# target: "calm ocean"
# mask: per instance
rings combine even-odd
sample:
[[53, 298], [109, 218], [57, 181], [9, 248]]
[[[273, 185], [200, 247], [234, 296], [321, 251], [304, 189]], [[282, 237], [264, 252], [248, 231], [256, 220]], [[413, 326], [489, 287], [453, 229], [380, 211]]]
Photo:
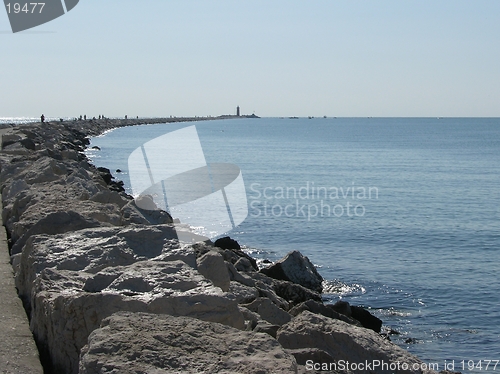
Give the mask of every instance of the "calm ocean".
[[[196, 127], [207, 162], [227, 162], [239, 165], [245, 183], [249, 210], [247, 219], [229, 234], [257, 258], [275, 260], [292, 250], [298, 250], [309, 257], [327, 281], [325, 299], [333, 302], [341, 298], [354, 304], [367, 306], [391, 328], [401, 334], [391, 336], [392, 340], [429, 363], [439, 363], [439, 371], [454, 361], [456, 371], [470, 372], [470, 366], [481, 364], [484, 372], [490, 359], [489, 372], [500, 358], [500, 119], [468, 118], [329, 118], [297, 119], [264, 118], [197, 122]], [[91, 141], [102, 149], [87, 152], [96, 165], [110, 168], [129, 187], [127, 159], [131, 152], [146, 141], [194, 123], [139, 126], [117, 129]]]

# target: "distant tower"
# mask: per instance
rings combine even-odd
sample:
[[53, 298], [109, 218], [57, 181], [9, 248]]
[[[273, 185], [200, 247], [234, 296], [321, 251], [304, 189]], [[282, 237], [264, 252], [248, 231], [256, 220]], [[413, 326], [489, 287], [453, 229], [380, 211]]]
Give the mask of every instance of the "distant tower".
[[239, 118], [240, 114], [240, 108], [241, 107], [237, 106], [237, 112], [236, 114]]

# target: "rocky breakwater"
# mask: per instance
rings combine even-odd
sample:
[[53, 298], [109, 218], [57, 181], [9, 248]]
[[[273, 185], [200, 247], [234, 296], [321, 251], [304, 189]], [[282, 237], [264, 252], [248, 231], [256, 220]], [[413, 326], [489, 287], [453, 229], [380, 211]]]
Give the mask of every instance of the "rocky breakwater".
[[72, 123], [17, 125], [4, 134], [1, 155], [0, 187], [4, 206], [2, 216], [10, 238], [10, 247], [17, 287], [30, 319], [30, 326], [39, 347], [46, 371], [53, 373], [143, 373], [177, 372], [268, 373], [316, 372], [326, 369], [338, 372], [373, 372], [422, 373], [423, 363], [379, 334], [381, 322], [363, 309], [341, 302], [334, 305], [324, 305], [321, 297], [322, 279], [308, 259], [298, 252], [291, 252], [282, 260], [266, 269], [258, 269], [255, 260], [243, 252], [235, 241], [228, 238], [187, 245], [179, 242], [168, 212], [141, 210], [106, 169], [99, 169], [90, 164], [82, 152], [88, 143], [86, 136], [105, 129]]

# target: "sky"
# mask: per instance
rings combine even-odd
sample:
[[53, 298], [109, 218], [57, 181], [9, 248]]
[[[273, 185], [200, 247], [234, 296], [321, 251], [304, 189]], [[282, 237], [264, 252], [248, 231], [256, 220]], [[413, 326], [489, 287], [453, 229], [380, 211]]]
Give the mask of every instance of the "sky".
[[500, 0], [395, 0], [391, 1], [323, 0], [80, 0], [79, 4], [67, 14], [41, 26], [15, 34], [11, 31], [6, 11], [0, 10], [0, 117], [39, 116], [55, 117], [98, 116], [196, 116], [233, 114], [238, 104], [243, 114], [255, 114], [266, 117], [282, 116], [467, 117], [500, 117]]

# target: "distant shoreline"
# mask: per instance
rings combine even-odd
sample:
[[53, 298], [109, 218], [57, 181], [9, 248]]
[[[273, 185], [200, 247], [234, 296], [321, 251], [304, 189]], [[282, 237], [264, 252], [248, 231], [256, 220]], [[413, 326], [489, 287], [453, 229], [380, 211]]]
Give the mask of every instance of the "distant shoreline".
[[[142, 125], [168, 123], [191, 122], [217, 120], [252, 118], [261, 118], [253, 114], [251, 115], [243, 115], [239, 116], [233, 115], [223, 115], [215, 117], [163, 117], [141, 118], [123, 118], [119, 119], [115, 118], [93, 119], [79, 120], [79, 119], [56, 121], [44, 121], [45, 124], [55, 123], [59, 124], [68, 125], [71, 127], [77, 127], [88, 136], [94, 136], [99, 135], [106, 131], [116, 128], [122, 127]], [[0, 125], [0, 129], [13, 127], [18, 125], [15, 123], [5, 123]], [[40, 120], [32, 122], [23, 123], [23, 125], [41, 124]]]

